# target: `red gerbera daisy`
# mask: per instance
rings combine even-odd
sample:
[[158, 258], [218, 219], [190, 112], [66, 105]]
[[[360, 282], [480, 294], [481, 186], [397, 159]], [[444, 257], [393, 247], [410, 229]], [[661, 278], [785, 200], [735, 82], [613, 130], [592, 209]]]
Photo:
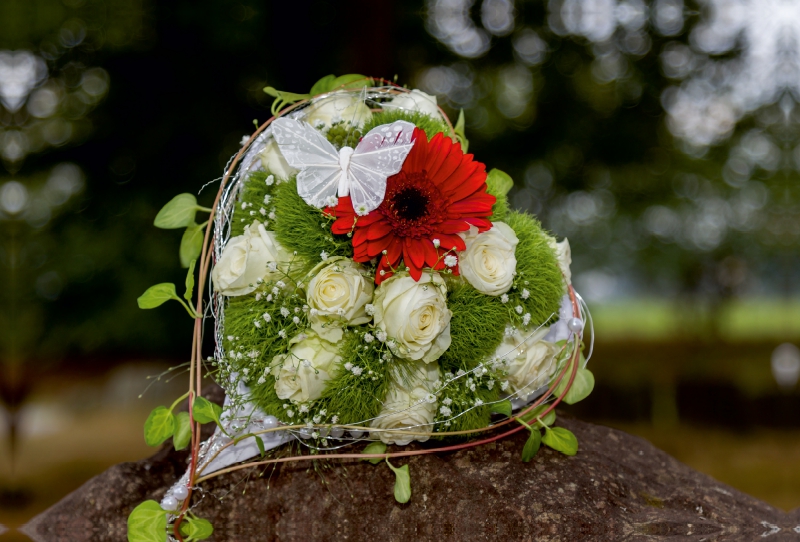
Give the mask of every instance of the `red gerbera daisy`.
[[377, 284], [389, 277], [402, 259], [414, 280], [419, 280], [423, 268], [444, 269], [444, 256], [451, 250], [462, 251], [466, 248], [463, 239], [456, 233], [466, 231], [473, 225], [483, 232], [493, 226], [489, 220], [496, 198], [487, 193], [485, 164], [473, 160], [473, 155], [463, 153], [460, 143], [455, 143], [442, 133], [435, 135], [429, 142], [424, 132], [418, 128], [414, 132], [414, 145], [407, 157], [400, 172], [388, 178], [385, 196], [380, 206], [365, 216], [356, 215], [349, 197], [340, 198], [336, 207], [327, 211], [338, 219], [332, 225], [333, 234], [352, 234], [355, 260], [361, 262], [380, 256], [376, 277]]

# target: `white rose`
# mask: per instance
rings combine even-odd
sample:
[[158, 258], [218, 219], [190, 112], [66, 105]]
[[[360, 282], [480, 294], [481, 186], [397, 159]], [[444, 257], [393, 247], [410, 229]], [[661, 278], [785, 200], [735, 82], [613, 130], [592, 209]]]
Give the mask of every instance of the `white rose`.
[[555, 252], [560, 270], [561, 270], [565, 278], [567, 284], [571, 284], [571, 271], [570, 267], [572, 262], [571, 257], [571, 249], [567, 238], [560, 242], [558, 242], [554, 237], [550, 237], [548, 240], [550, 246]]
[[245, 229], [243, 234], [229, 239], [222, 251], [221, 257], [214, 267], [211, 274], [215, 289], [224, 296], [238, 296], [247, 294], [255, 290], [259, 279], [268, 280], [276, 280], [282, 276], [279, 272], [270, 273], [267, 267], [269, 263], [274, 262], [281, 264], [290, 261], [290, 254], [277, 242], [274, 232], [266, 230], [262, 224], [256, 221]]
[[304, 120], [316, 128], [320, 123], [329, 127], [333, 122], [346, 121], [355, 126], [360, 127], [371, 118], [372, 114], [369, 108], [361, 101], [359, 93], [347, 92], [342, 91], [334, 93], [327, 97], [315, 102], [306, 109], [308, 114]]
[[403, 93], [395, 96], [389, 104], [385, 104], [383, 108], [399, 108], [414, 111], [418, 111], [438, 119], [443, 119], [442, 114], [437, 104], [437, 100], [436, 96], [430, 95], [414, 88], [410, 93]]
[[[430, 426], [434, 420], [437, 404], [435, 400], [429, 402], [435, 390], [434, 384], [439, 380], [439, 370], [437, 365], [419, 361], [413, 362], [411, 371], [406, 371], [407, 367], [403, 368], [402, 376], [398, 374], [393, 375], [380, 414], [370, 423], [371, 427], [383, 429], [403, 429], [420, 432], [428, 432], [432, 430]], [[389, 431], [385, 432], [381, 431], [372, 433], [386, 444], [408, 445], [413, 439], [422, 442], [429, 440], [429, 436], [417, 436], [400, 434]]]
[[549, 330], [546, 326], [531, 334], [524, 334], [517, 330], [511, 335], [504, 337], [503, 341], [497, 349], [495, 354], [500, 368], [507, 371], [507, 377], [511, 391], [518, 393], [523, 398], [531, 394], [542, 386], [548, 383], [556, 367], [556, 355], [558, 350], [555, 344], [542, 340]]
[[364, 307], [373, 300], [374, 280], [365, 276], [366, 269], [349, 258], [331, 258], [314, 268], [310, 274], [315, 276], [308, 282], [307, 295], [307, 304], [312, 309], [317, 309], [309, 317], [311, 327], [323, 338], [337, 343], [342, 337], [342, 324], [357, 325], [369, 322], [371, 318]]
[[461, 234], [464, 238], [467, 249], [459, 254], [459, 269], [462, 276], [477, 290], [485, 295], [498, 296], [507, 292], [512, 286], [516, 268], [515, 249], [518, 243], [518, 239], [513, 229], [503, 222], [493, 222], [492, 228], [480, 234], [474, 226], [466, 234]]
[[276, 177], [282, 180], [287, 180], [293, 176], [297, 171], [288, 164], [281, 152], [275, 139], [271, 138], [259, 155], [263, 168]]
[[305, 332], [292, 339], [289, 354], [274, 356], [272, 363], [272, 375], [276, 377], [275, 388], [278, 398], [299, 402], [306, 402], [320, 398], [327, 382], [333, 377], [341, 359], [337, 346], [321, 338], [313, 332]]
[[374, 324], [389, 336], [389, 344], [396, 356], [407, 359], [434, 362], [451, 345], [450, 320], [453, 313], [447, 308], [444, 282], [438, 273], [424, 272], [418, 283], [406, 272], [393, 275], [382, 283], [375, 292], [374, 305]]

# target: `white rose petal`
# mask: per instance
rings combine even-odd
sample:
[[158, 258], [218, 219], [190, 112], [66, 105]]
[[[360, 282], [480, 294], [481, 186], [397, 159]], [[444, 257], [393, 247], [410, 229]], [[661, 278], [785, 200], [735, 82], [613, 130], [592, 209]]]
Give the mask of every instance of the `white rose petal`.
[[255, 290], [259, 281], [269, 280], [274, 271], [268, 270], [268, 262], [288, 262], [290, 258], [288, 254], [277, 241], [274, 232], [266, 230], [263, 225], [256, 221], [245, 229], [242, 235], [231, 238], [224, 247], [220, 258], [212, 270], [212, 280], [217, 291], [223, 295], [230, 296], [238, 296], [247, 294]]
[[311, 307], [309, 318], [310, 326], [322, 337], [335, 343], [342, 338], [342, 324], [351, 325], [365, 324], [371, 320], [366, 308], [373, 299], [374, 285], [373, 281], [364, 276], [366, 270], [359, 264], [347, 258], [335, 257], [317, 265], [311, 273], [313, 277], [309, 283], [307, 291], [307, 305]]
[[437, 98], [417, 89], [413, 89], [410, 93], [403, 93], [395, 96], [389, 104], [384, 104], [384, 109], [398, 108], [413, 111], [418, 111], [438, 119], [443, 119], [442, 114], [437, 104]]
[[[262, 166], [270, 173], [282, 180], [287, 180], [297, 173], [297, 170], [291, 167], [285, 159], [280, 150], [274, 138], [271, 138], [259, 155]], [[273, 183], [267, 182], [268, 186]]]
[[333, 123], [339, 121], [345, 121], [355, 126], [360, 127], [371, 118], [372, 114], [369, 108], [362, 102], [358, 93], [340, 91], [315, 102], [306, 109], [307, 113], [305, 121], [315, 127], [329, 126]]
[[[376, 419], [371, 422], [371, 427], [383, 429], [406, 429], [419, 432], [431, 431], [429, 425], [433, 422], [437, 408], [436, 401], [429, 401], [431, 395], [435, 389], [434, 385], [439, 379], [439, 370], [437, 364], [428, 364], [417, 360], [411, 368], [404, 368], [402, 375], [394, 374], [391, 379], [382, 410]], [[423, 442], [428, 440], [429, 436], [418, 436], [398, 434], [391, 431], [375, 432], [379, 439], [387, 444], [408, 445], [413, 439]]]
[[518, 239], [513, 229], [503, 222], [494, 222], [492, 228], [482, 233], [478, 233], [477, 228], [473, 227], [465, 234], [461, 234], [464, 238], [467, 249], [460, 254], [459, 267], [462, 276], [474, 287], [480, 292], [487, 295], [498, 296], [508, 291], [512, 285], [516, 268], [515, 249], [518, 243]]
[[375, 292], [374, 307], [374, 322], [377, 328], [394, 339], [386, 343], [397, 357], [413, 360], [422, 360], [429, 363], [438, 359], [451, 344], [450, 323], [452, 313], [447, 307], [443, 280], [438, 273], [424, 273], [418, 283], [406, 272], [401, 272], [384, 281]]
[[512, 391], [518, 393], [521, 398], [525, 398], [542, 386], [548, 383], [556, 367], [556, 357], [557, 349], [556, 344], [542, 340], [547, 334], [550, 328], [544, 327], [532, 334], [515, 331], [509, 336], [505, 337], [496, 352], [496, 357], [507, 359], [508, 382]]
[[572, 262], [571, 257], [571, 251], [568, 239], [566, 237], [562, 242], [557, 242], [555, 238], [551, 237], [548, 240], [549, 245], [555, 252], [559, 267], [565, 278], [567, 284], [571, 284], [571, 271], [570, 267]]
[[331, 343], [321, 338], [313, 332], [308, 332], [299, 335], [290, 341], [291, 346], [288, 354], [276, 356], [272, 362], [272, 374], [276, 377], [275, 388], [278, 398], [299, 402], [305, 402], [317, 399], [321, 396], [327, 381], [334, 376], [341, 357], [338, 352], [338, 346]]

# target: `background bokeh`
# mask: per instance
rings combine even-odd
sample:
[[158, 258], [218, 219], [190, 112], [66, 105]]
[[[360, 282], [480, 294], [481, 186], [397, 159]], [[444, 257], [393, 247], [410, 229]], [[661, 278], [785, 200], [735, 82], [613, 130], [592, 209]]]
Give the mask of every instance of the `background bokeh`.
[[0, 10], [0, 524], [16, 526], [112, 463], [147, 456], [140, 429], [149, 409], [180, 394], [185, 382], [180, 370], [154, 378], [187, 358], [191, 322], [176, 303], [147, 312], [137, 310], [135, 298], [152, 283], [183, 280], [178, 258], [179, 235], [151, 227], [157, 210], [177, 192], [196, 192], [201, 205], [211, 204], [224, 165], [254, 124], [270, 117], [265, 86], [303, 93], [326, 74], [360, 73], [385, 77], [432, 93], [453, 117], [463, 108], [472, 153], [513, 176], [512, 205], [536, 214], [548, 229], [572, 244], [574, 282], [594, 311], [597, 341], [591, 365], [598, 383], [593, 396], [568, 410], [579, 416], [640, 434], [688, 464], [786, 510], [800, 506], [800, 396], [796, 388], [800, 364], [800, 232], [800, 5], [788, 0], [454, 0], [260, 2], [253, 0], [4, 0]]

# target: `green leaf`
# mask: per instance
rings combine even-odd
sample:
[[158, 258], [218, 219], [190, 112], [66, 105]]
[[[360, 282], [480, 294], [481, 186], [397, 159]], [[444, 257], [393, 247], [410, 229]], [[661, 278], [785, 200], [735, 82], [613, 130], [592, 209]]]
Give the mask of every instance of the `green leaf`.
[[488, 172], [486, 181], [487, 183], [488, 192], [497, 197], [506, 196], [510, 190], [514, 185], [513, 179], [507, 173], [495, 168]]
[[462, 151], [466, 154], [469, 146], [469, 142], [465, 134], [465, 118], [463, 109], [461, 109], [454, 129], [457, 138], [461, 144]]
[[214, 421], [219, 425], [222, 408], [220, 405], [213, 403], [202, 397], [197, 397], [194, 399], [193, 412], [194, 420], [202, 424], [208, 423]]
[[312, 97], [320, 94], [327, 93], [332, 87], [332, 83], [336, 80], [336, 76], [332, 74], [323, 77], [316, 82], [312, 87], [309, 93]]
[[174, 419], [175, 427], [173, 437], [173, 443], [175, 450], [181, 450], [188, 446], [190, 442], [192, 433], [190, 417], [188, 412], [179, 412]]
[[[386, 444], [380, 441], [376, 441], [369, 444], [362, 450], [362, 454], [382, 454], [386, 452], [387, 446]], [[382, 461], [382, 458], [364, 458], [363, 460], [371, 462], [373, 464], [377, 464]]]
[[136, 300], [140, 309], [151, 309], [159, 306], [171, 299], [178, 299], [176, 292], [175, 285], [171, 283], [161, 283], [150, 287]]
[[200, 518], [187, 518], [187, 527], [185, 535], [192, 540], [203, 540], [208, 538], [213, 534], [214, 530], [212, 525], [208, 520]]
[[191, 299], [195, 283], [194, 273], [196, 262], [193, 258], [189, 264], [189, 267], [185, 281], [185, 289], [184, 297], [187, 301], [191, 301]]
[[541, 419], [541, 423], [537, 420], [546, 409], [549, 408], [549, 405], [541, 405], [529, 413], [521, 417], [527, 424], [536, 424], [540, 427], [549, 426], [555, 422], [556, 418], [555, 409], [551, 410], [548, 414]]
[[260, 457], [264, 457], [266, 452], [265, 447], [263, 440], [260, 436], [256, 435], [255, 437], [256, 443], [258, 447], [260, 455]]
[[573, 433], [566, 429], [561, 427], [547, 428], [542, 442], [549, 447], [566, 455], [573, 456], [578, 452], [578, 443], [577, 439]]
[[390, 464], [387, 457], [386, 462], [395, 474], [396, 478], [394, 489], [394, 495], [397, 502], [402, 503], [406, 503], [410, 500], [411, 494], [410, 476], [408, 464], [401, 466], [403, 467], [396, 468]]
[[272, 105], [271, 110], [272, 114], [275, 115], [286, 105], [310, 98], [310, 94], [301, 94], [279, 91], [273, 87], [264, 87], [264, 92], [271, 96], [276, 97]]
[[201, 255], [204, 235], [202, 225], [193, 224], [188, 226], [182, 236], [179, 252], [181, 267], [186, 268], [189, 266], [191, 261], [195, 260]]
[[154, 225], [159, 228], [166, 229], [174, 229], [186, 227], [193, 223], [196, 212], [198, 208], [196, 199], [194, 195], [189, 193], [184, 193], [176, 196], [165, 205], [158, 213], [154, 221]]
[[538, 453], [542, 440], [541, 432], [537, 427], [530, 432], [530, 435], [524, 446], [522, 453], [522, 462], [528, 462]]
[[167, 522], [167, 514], [156, 501], [148, 500], [136, 506], [129, 516], [127, 523], [127, 538], [129, 542], [166, 542], [167, 538], [166, 530]]
[[[584, 399], [592, 392], [595, 382], [593, 374], [587, 369], [579, 368], [573, 381], [572, 385], [563, 399], [564, 402], [568, 404], [574, 404]], [[567, 380], [567, 375], [565, 375], [563, 380]]]
[[152, 446], [158, 446], [172, 436], [175, 428], [175, 419], [173, 414], [170, 410], [163, 406], [158, 406], [150, 414], [147, 419], [144, 426], [144, 435], [147, 445]]
[[331, 83], [329, 90], [348, 89], [359, 89], [365, 87], [371, 87], [373, 83], [372, 79], [360, 74], [347, 74], [335, 78]]
[[502, 414], [510, 418], [512, 414], [512, 406], [510, 401], [506, 400], [501, 402], [493, 404], [491, 407], [491, 412], [496, 413]]

